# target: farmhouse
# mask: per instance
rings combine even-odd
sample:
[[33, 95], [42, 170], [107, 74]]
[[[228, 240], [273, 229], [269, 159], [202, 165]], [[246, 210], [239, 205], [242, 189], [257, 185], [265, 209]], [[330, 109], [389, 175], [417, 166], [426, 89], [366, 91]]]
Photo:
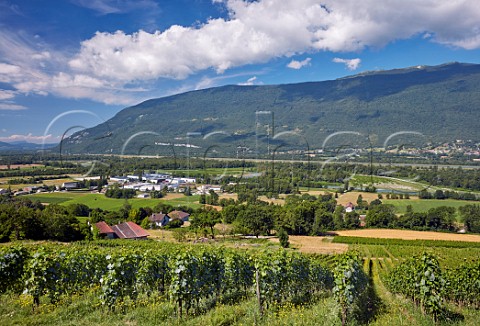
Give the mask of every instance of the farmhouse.
[[151, 225], [153, 225], [157, 227], [162, 227], [166, 226], [169, 222], [176, 219], [180, 220], [184, 222], [188, 221], [189, 219], [190, 214], [186, 213], [187, 212], [179, 211], [175, 210], [167, 214], [159, 213], [154, 213], [147, 219], [150, 221]]
[[148, 219], [149, 221], [157, 227], [162, 227], [167, 225], [169, 221], [169, 217], [167, 214], [159, 213], [153, 213]]
[[115, 232], [106, 222], [102, 221], [101, 222], [95, 223], [95, 227], [99, 230], [99, 234], [101, 237], [105, 237], [111, 239], [115, 238]]
[[145, 239], [150, 235], [146, 231], [134, 222], [126, 222], [110, 227], [107, 223], [102, 221], [102, 222], [95, 223], [95, 227], [99, 230], [99, 234], [104, 237], [111, 239], [117, 238], [126, 239]]
[[185, 212], [175, 210], [167, 214], [170, 219], [179, 219], [183, 221], [184, 222], [188, 221], [189, 219], [190, 214], [189, 214]]
[[116, 225], [112, 226], [112, 228], [118, 238], [127, 239], [146, 239], [149, 235], [145, 230], [135, 223], [128, 221], [130, 222], [126, 222]]

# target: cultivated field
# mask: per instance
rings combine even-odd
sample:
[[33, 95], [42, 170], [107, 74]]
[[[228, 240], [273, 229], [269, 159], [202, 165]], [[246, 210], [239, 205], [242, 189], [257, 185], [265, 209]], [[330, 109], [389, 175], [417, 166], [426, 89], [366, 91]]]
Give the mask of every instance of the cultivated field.
[[423, 231], [402, 230], [388, 229], [363, 229], [361, 230], [354, 230], [336, 231], [337, 234], [341, 236], [361, 237], [370, 238], [398, 239], [411, 240], [436, 240], [457, 241], [476, 242], [480, 242], [480, 235], [464, 234], [447, 233]]
[[364, 200], [370, 203], [373, 200], [378, 199], [378, 194], [374, 193], [369, 193], [353, 191], [352, 192], [348, 192], [344, 194], [341, 194], [337, 200], [338, 205], [345, 205], [349, 203], [350, 202], [356, 205], [357, 199], [360, 194], [362, 195], [363, 200]]
[[[305, 253], [326, 254], [338, 254], [346, 252], [348, 249], [348, 245], [340, 243], [332, 243], [331, 240], [325, 237], [301, 236], [294, 236], [292, 235], [288, 237], [292, 248], [297, 248], [301, 252]], [[278, 238], [272, 238], [269, 240], [275, 243], [279, 243]]]

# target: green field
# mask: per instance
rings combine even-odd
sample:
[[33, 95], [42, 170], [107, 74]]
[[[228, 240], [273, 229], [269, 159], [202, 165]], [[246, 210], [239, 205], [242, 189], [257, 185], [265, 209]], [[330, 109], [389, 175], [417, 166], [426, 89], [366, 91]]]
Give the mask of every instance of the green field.
[[[108, 198], [101, 194], [67, 192], [62, 192], [60, 193], [53, 193], [33, 195], [26, 196], [32, 200], [38, 201], [42, 203], [67, 205], [78, 203], [84, 204], [92, 208], [98, 208], [111, 211], [117, 211], [121, 209], [125, 203], [126, 199], [120, 199]], [[161, 199], [144, 199], [136, 198], [128, 199], [128, 202], [133, 208], [148, 207], [154, 208], [158, 203], [163, 202], [171, 205], [175, 207], [178, 206], [186, 206], [194, 208], [198, 208], [202, 206], [198, 203], [198, 196], [192, 196], [186, 197], [187, 196], [169, 200]]]
[[443, 206], [453, 207], [456, 208], [467, 205], [478, 204], [478, 202], [474, 201], [455, 200], [449, 199], [440, 200], [434, 199], [413, 199], [403, 200], [387, 199], [383, 199], [382, 202], [386, 204], [390, 204], [396, 207], [397, 213], [404, 214], [408, 205], [412, 206], [414, 212], [425, 212], [432, 208], [435, 208]]

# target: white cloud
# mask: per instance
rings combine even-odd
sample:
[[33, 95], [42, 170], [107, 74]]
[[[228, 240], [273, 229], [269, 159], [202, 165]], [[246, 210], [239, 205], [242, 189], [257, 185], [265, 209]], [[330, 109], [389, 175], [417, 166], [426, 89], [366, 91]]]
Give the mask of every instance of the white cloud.
[[6, 142], [25, 141], [32, 143], [36, 143], [40, 144], [45, 143], [50, 143], [57, 142], [59, 141], [59, 137], [55, 137], [51, 134], [43, 136], [36, 136], [31, 133], [25, 135], [21, 134], [15, 134], [8, 136], [4, 137], [0, 137], [0, 141]]
[[0, 74], [6, 74], [4, 75], [14, 74], [18, 74], [20, 71], [20, 67], [18, 67], [18, 66], [5, 63], [0, 63]]
[[[165, 30], [152, 33], [141, 31], [131, 34], [120, 31], [113, 33], [98, 33], [92, 38], [83, 42], [80, 52], [69, 63], [71, 68], [81, 73], [125, 82], [163, 78], [183, 79], [199, 71], [212, 68], [221, 73], [230, 68], [255, 63], [262, 63], [276, 57], [286, 57], [311, 51], [360, 51], [366, 47], [380, 47], [397, 39], [409, 38], [420, 33], [430, 32], [435, 42], [467, 48], [480, 47], [480, 9], [475, 0], [448, 2], [437, 0], [418, 1], [414, 0], [398, 1], [390, 0], [379, 2], [375, 0], [358, 1], [354, 0], [337, 1], [331, 0], [321, 1], [315, 0], [255, 1], [229, 0], [223, 2], [229, 12], [229, 19], [211, 19], [197, 27], [186, 27], [175, 25]], [[293, 60], [291, 66], [298, 67]], [[353, 61], [349, 68], [355, 67]], [[463, 17], [459, 23], [458, 17]]]
[[24, 106], [16, 104], [10, 103], [0, 103], [0, 110], [5, 110], [14, 111], [25, 110], [28, 109]]
[[245, 82], [241, 83], [240, 83], [237, 85], [244, 86], [249, 86], [254, 85], [254, 84], [257, 79], [257, 78], [258, 77], [254, 76], [250, 78]]
[[11, 99], [15, 97], [15, 92], [8, 90], [6, 90], [0, 89], [0, 100], [6, 100]]
[[361, 59], [357, 58], [353, 59], [346, 59], [338, 58], [334, 58], [332, 61], [336, 63], [344, 63], [347, 69], [352, 71], [357, 69], [359, 66], [361, 62]]
[[[480, 7], [477, 0], [444, 1], [440, 0], [386, 0], [382, 1], [374, 0], [285, 0], [281, 1], [211, 0], [215, 5], [224, 6], [228, 12], [228, 18], [209, 19], [202, 24], [191, 26], [172, 26], [164, 30], [151, 33], [143, 30], [130, 34], [120, 31], [112, 33], [98, 32], [93, 37], [82, 42], [80, 48], [73, 56], [66, 50], [62, 52], [41, 44], [41, 37], [30, 39], [19, 32], [9, 32], [6, 28], [0, 31], [0, 82], [9, 83], [16, 88], [15, 94], [52, 94], [69, 98], [86, 98], [110, 104], [131, 104], [148, 96], [145, 87], [153, 90], [152, 83], [162, 78], [181, 80], [199, 72], [212, 69], [218, 74], [223, 74], [226, 70], [244, 65], [264, 63], [279, 57], [290, 58], [298, 55], [323, 51], [342, 52], [360, 51], [370, 47], [380, 47], [399, 39], [406, 39], [416, 36], [426, 36], [425, 42], [436, 42], [450, 46], [472, 49], [480, 48]], [[72, 0], [76, 4], [104, 14], [134, 11], [141, 7], [158, 13], [158, 4], [151, 0]], [[302, 61], [293, 60], [288, 64], [289, 68], [298, 69], [310, 63], [310, 57]], [[361, 59], [340, 59], [351, 70], [357, 69]], [[191, 89], [214, 85], [212, 77], [201, 80], [197, 85], [192, 84]]]
[[288, 64], [287, 65], [288, 68], [295, 69], [297, 70], [303, 68], [301, 67], [309, 66], [311, 61], [311, 58], [307, 58], [301, 61], [293, 60]]

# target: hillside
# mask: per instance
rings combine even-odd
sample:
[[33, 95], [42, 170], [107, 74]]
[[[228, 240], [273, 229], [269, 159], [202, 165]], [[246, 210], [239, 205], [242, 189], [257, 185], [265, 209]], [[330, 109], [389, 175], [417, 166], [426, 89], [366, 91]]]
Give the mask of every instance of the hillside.
[[260, 154], [275, 151], [285, 151], [289, 149], [320, 149], [328, 135], [341, 131], [350, 131], [362, 134], [331, 138], [326, 146], [339, 146], [368, 147], [367, 134], [374, 145], [381, 146], [389, 135], [395, 132], [406, 131], [422, 132], [423, 136], [396, 137], [392, 142], [440, 142], [460, 139], [480, 141], [480, 131], [478, 124], [480, 97], [480, 65], [472, 64], [452, 63], [433, 67], [423, 66], [385, 71], [368, 72], [336, 80], [282, 85], [250, 86], [226, 86], [190, 92], [157, 99], [152, 99], [125, 109], [108, 121], [93, 128], [81, 131], [64, 140], [62, 144], [62, 151], [73, 153], [118, 153], [133, 154], [173, 154], [186, 153], [211, 156], [233, 156], [242, 150], [254, 157], [256, 147]]

